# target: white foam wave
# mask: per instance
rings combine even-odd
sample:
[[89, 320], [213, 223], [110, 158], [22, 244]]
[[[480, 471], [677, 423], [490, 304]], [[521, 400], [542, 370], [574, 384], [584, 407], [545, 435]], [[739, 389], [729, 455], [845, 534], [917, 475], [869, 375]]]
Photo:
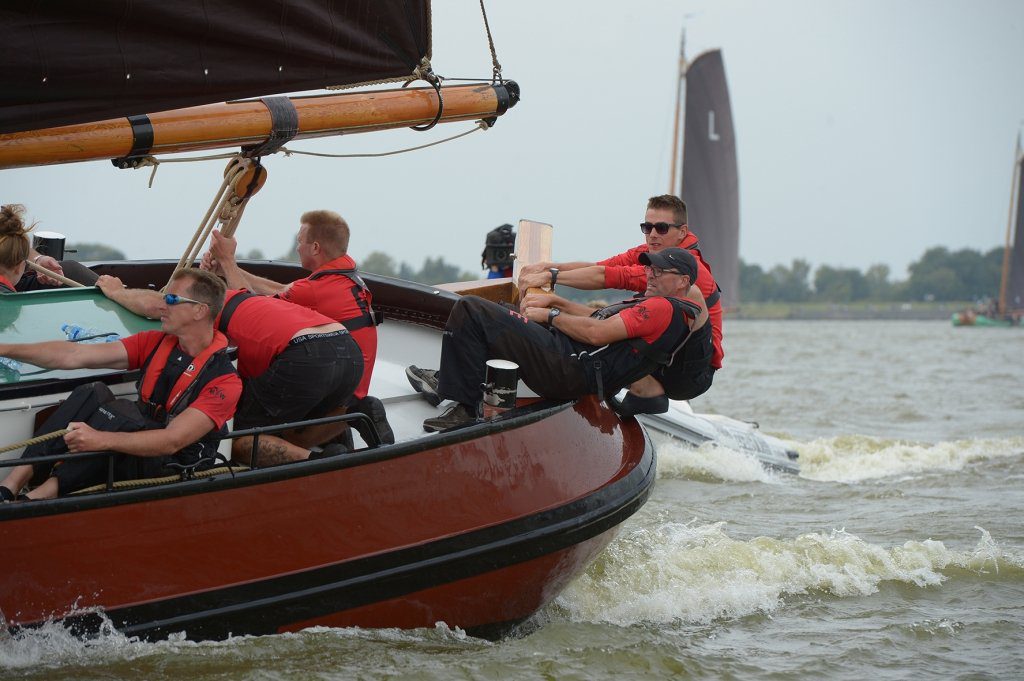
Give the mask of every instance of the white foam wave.
[[975, 462], [1024, 455], [1024, 437], [1004, 439], [980, 439], [942, 442], [934, 444], [915, 443], [862, 436], [839, 436], [795, 445], [800, 455], [801, 477], [820, 481], [851, 482], [888, 477], [914, 475], [940, 471], [958, 471]]
[[939, 540], [910, 541], [894, 548], [870, 544], [842, 530], [802, 535], [790, 540], [760, 537], [744, 541], [729, 538], [723, 522], [706, 525], [667, 523], [654, 529], [640, 528], [616, 540], [594, 565], [559, 597], [557, 604], [572, 620], [608, 622], [624, 626], [642, 622], [670, 622], [705, 623], [722, 618], [735, 618], [776, 610], [786, 596], [820, 592], [839, 597], [861, 596], [876, 593], [881, 582], [894, 581], [923, 587], [939, 585], [947, 578], [943, 570], [957, 568], [979, 574], [1024, 568], [1024, 557], [1005, 553], [983, 529], [981, 541], [973, 551], [961, 552], [949, 550]]
[[754, 482], [773, 482], [777, 478], [751, 455], [720, 445], [708, 442], [698, 447], [694, 447], [673, 438], [657, 434], [652, 434], [658, 456], [658, 478], [714, 479], [725, 481]]

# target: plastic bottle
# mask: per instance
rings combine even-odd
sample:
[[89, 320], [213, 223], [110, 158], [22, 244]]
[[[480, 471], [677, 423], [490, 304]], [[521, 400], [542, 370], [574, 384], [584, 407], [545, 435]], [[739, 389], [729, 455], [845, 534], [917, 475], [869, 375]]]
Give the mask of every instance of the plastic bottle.
[[87, 343], [99, 343], [118, 341], [121, 337], [115, 333], [106, 332], [91, 328], [85, 328], [76, 324], [66, 323], [61, 326], [61, 330], [66, 336], [69, 341], [75, 341]]
[[0, 356], [0, 368], [7, 369], [11, 371], [16, 373], [20, 373], [21, 362], [7, 357]]

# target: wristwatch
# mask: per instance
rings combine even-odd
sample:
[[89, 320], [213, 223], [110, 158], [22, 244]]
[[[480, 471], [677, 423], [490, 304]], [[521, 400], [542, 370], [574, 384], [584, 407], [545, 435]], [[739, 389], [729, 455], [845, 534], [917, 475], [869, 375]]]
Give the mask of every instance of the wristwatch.
[[551, 280], [550, 284], [553, 290], [557, 280], [557, 277], [559, 273], [559, 269], [553, 267], [548, 269], [551, 275]]
[[555, 318], [561, 314], [561, 310], [558, 308], [550, 308], [548, 315], [548, 324], [551, 325], [553, 324]]

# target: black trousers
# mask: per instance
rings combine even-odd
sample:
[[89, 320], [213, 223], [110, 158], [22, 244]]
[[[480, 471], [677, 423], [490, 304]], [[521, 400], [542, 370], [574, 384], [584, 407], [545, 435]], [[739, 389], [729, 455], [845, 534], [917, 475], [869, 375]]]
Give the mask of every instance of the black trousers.
[[519, 377], [537, 394], [550, 399], [572, 399], [595, 392], [596, 388], [583, 362], [573, 357], [574, 353], [593, 347], [576, 343], [543, 325], [529, 321], [518, 313], [495, 303], [473, 296], [466, 296], [457, 301], [449, 317], [443, 337], [438, 392], [442, 397], [472, 406], [480, 402], [486, 373], [485, 362], [489, 359], [505, 359], [519, 364]]

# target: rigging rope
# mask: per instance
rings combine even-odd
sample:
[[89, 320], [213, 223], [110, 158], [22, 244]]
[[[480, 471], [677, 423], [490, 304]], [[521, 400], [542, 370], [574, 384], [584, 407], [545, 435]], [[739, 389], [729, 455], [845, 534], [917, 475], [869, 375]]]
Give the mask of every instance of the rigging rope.
[[480, 0], [480, 4], [492, 59], [492, 82], [503, 83], [501, 70], [501, 66], [498, 60], [484, 4], [484, 0]]
[[27, 440], [2, 447], [0, 447], [0, 453], [6, 452], [40, 443], [60, 437], [62, 437], [71, 431], [68, 429], [62, 429], [32, 438]]
[[[287, 156], [298, 155], [331, 158], [367, 158], [386, 157], [423, 149], [455, 140], [481, 130], [487, 130], [492, 126], [485, 121], [480, 119], [472, 129], [433, 142], [391, 151], [374, 153], [344, 154], [332, 154], [297, 150], [283, 147], [275, 152]], [[153, 167], [148, 186], [152, 187], [156, 172], [159, 166], [165, 163], [178, 163], [199, 162], [234, 158], [240, 155], [236, 152], [196, 157], [159, 159], [152, 156], [148, 156], [140, 158], [136, 168]]]

